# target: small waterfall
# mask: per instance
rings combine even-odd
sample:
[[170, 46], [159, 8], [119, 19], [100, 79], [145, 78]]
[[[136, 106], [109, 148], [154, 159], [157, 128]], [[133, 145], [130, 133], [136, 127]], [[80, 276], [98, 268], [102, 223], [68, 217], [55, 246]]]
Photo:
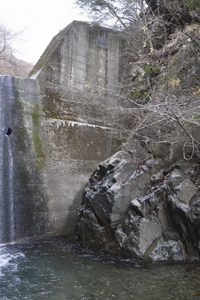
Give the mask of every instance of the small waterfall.
[[7, 136], [8, 143], [9, 161], [9, 167], [8, 165], [9, 171], [9, 217], [10, 221], [9, 232], [9, 241], [14, 241], [14, 205], [13, 188], [13, 162], [12, 151], [10, 139], [8, 134]]
[[[4, 231], [4, 225], [2, 220], [4, 219], [4, 212], [3, 195], [3, 148], [4, 136], [4, 132], [3, 125], [4, 127], [3, 109], [3, 98], [1, 90], [0, 93], [0, 243], [1, 243]], [[1, 79], [2, 81], [2, 78]]]
[[0, 243], [12, 242], [14, 239], [14, 208], [13, 185], [13, 167], [12, 144], [12, 134], [12, 129], [9, 127], [12, 121], [11, 118], [12, 104], [14, 97], [13, 87], [13, 83], [12, 78], [7, 76], [5, 77], [1, 76], [0, 79]]
[[40, 236], [47, 232], [48, 224], [48, 218], [46, 200], [44, 193], [44, 186], [43, 182], [42, 171], [38, 169], [38, 162], [43, 153], [38, 144], [40, 145], [39, 125], [34, 125], [35, 117], [37, 122], [39, 122], [38, 112], [34, 109], [39, 107], [40, 100], [39, 87], [37, 82], [31, 79], [5, 76], [0, 76], [0, 244], [9, 243], [28, 237]]

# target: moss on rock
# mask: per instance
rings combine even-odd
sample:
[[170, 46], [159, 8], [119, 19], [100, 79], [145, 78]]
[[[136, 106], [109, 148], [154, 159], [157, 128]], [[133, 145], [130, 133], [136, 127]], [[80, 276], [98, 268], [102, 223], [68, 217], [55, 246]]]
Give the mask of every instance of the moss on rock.
[[45, 163], [45, 155], [43, 151], [42, 150], [42, 144], [39, 133], [39, 106], [40, 105], [36, 104], [34, 105], [34, 109], [31, 115], [32, 115], [32, 119], [34, 127], [33, 132], [32, 138], [33, 140], [34, 149], [36, 153], [36, 160], [37, 170], [39, 171], [44, 167]]

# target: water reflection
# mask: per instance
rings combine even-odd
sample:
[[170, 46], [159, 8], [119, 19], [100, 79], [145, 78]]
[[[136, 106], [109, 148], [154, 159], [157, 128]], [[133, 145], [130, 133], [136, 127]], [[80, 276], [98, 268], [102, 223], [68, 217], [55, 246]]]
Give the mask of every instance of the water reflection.
[[60, 300], [64, 299], [71, 300], [82, 300], [131, 299], [137, 300], [162, 299], [185, 300], [200, 299], [200, 264], [179, 264], [163, 265], [159, 264], [142, 266], [130, 261], [121, 261], [110, 258], [111, 257], [96, 256], [90, 253], [77, 251], [73, 246], [66, 246], [66, 240], [58, 240], [3, 246], [0, 249], [0, 299], [5, 300], [9, 299], [16, 300], [22, 299], [41, 300], [45, 299]]

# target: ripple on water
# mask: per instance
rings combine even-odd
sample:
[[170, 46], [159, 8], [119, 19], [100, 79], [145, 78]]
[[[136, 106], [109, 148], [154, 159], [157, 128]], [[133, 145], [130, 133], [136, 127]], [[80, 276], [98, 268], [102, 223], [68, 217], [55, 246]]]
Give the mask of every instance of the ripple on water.
[[133, 262], [126, 260], [120, 261], [110, 257], [100, 256], [85, 252], [78, 252], [66, 245], [66, 241], [54, 240], [53, 241], [39, 242], [16, 245], [11, 245], [0, 248], [0, 270], [1, 274], [0, 295], [0, 300], [17, 300], [21, 299], [42, 300], [60, 300], [64, 299], [75, 300], [108, 300], [113, 299], [122, 300], [126, 299], [143, 300], [163, 300], [167, 299], [180, 300], [196, 300], [200, 299], [200, 290], [199, 286], [200, 270], [200, 264], [178, 264], [164, 265], [160, 264], [154, 265], [137, 265]]
[[23, 258], [25, 257], [24, 253], [23, 253], [19, 251], [14, 249], [10, 250], [8, 250], [8, 245], [0, 245], [0, 276], [5, 276], [5, 273], [2, 271], [6, 269], [8, 270], [9, 269], [13, 270], [17, 267], [18, 261], [19, 258]]

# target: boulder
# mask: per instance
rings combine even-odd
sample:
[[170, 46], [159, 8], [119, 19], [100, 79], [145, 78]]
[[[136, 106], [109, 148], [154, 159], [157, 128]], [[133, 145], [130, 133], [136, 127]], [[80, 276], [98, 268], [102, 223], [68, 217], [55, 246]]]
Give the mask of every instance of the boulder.
[[95, 251], [101, 251], [126, 258], [131, 258], [141, 261], [176, 261], [199, 260], [200, 256], [199, 248], [200, 244], [200, 193], [198, 185], [199, 177], [199, 164], [192, 162], [179, 160], [172, 165], [164, 167], [163, 163], [161, 159], [148, 157], [142, 161], [137, 162], [133, 159], [132, 155], [124, 150], [121, 150], [107, 160], [100, 164], [98, 169], [93, 173], [83, 193], [82, 206], [78, 209], [77, 226], [77, 233], [80, 244], [84, 247], [92, 249]]

